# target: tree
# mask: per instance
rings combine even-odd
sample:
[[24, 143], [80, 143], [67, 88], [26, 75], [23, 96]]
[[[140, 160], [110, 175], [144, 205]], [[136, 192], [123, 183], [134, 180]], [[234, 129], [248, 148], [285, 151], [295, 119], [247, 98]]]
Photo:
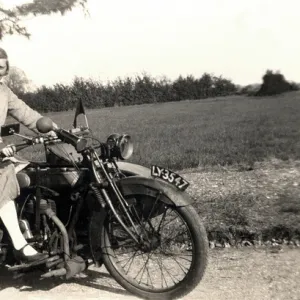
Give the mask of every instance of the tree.
[[10, 70], [8, 75], [3, 80], [8, 87], [16, 94], [19, 95], [26, 92], [30, 92], [33, 88], [33, 86], [31, 82], [27, 77], [24, 71], [16, 67], [10, 67]]
[[86, 0], [34, 0], [21, 5], [16, 6], [11, 9], [6, 9], [0, 6], [0, 11], [1, 15], [0, 20], [0, 40], [2, 40], [5, 35], [9, 35], [18, 34], [30, 38], [30, 34], [25, 27], [20, 25], [20, 23], [24, 17], [32, 15], [35, 16], [45, 15], [49, 15], [53, 13], [61, 13], [63, 16], [67, 11], [71, 11], [75, 6], [81, 6], [86, 12], [85, 6]]
[[211, 94], [213, 86], [213, 80], [211, 75], [207, 73], [204, 73], [200, 79], [198, 80], [199, 88], [200, 88], [202, 97], [205, 98], [209, 97]]
[[279, 94], [290, 91], [291, 90], [291, 86], [290, 84], [280, 72], [278, 71], [274, 74], [272, 70], [267, 70], [265, 74], [262, 79], [263, 79], [263, 82], [260, 89], [257, 93], [257, 96], [269, 96]]

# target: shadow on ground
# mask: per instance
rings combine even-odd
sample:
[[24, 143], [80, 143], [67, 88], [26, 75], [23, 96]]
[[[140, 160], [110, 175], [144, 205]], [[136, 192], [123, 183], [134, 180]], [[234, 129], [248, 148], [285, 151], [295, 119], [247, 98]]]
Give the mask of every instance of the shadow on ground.
[[[116, 294], [127, 295], [131, 295], [128, 292], [120, 287], [120, 288], [112, 286], [108, 281], [113, 282], [113, 285], [118, 285], [112, 277], [107, 273], [88, 269], [83, 273], [84, 277], [74, 278], [67, 280], [60, 278], [51, 277], [53, 278], [40, 279], [40, 275], [44, 272], [37, 270], [34, 272], [29, 272], [18, 278], [14, 278], [14, 274], [5, 268], [0, 268], [0, 292], [5, 289], [12, 287], [17, 289], [22, 292], [23, 291], [31, 292], [32, 291], [49, 291], [63, 284], [78, 284], [83, 286], [92, 288]], [[103, 279], [103, 284], [99, 284], [99, 280], [101, 282]]]

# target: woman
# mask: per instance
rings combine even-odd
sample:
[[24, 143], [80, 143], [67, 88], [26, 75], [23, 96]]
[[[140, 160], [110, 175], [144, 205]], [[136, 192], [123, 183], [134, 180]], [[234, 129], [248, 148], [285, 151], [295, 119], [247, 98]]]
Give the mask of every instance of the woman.
[[[6, 164], [2, 161], [0, 164], [0, 188], [1, 192], [0, 199], [0, 216], [11, 238], [15, 250], [16, 258], [21, 261], [30, 262], [47, 258], [47, 255], [37, 252], [32, 246], [28, 244], [20, 230], [14, 200], [18, 196], [20, 191], [13, 164]], [[7, 53], [0, 47], [0, 126], [4, 125], [7, 114], [9, 114], [21, 123], [33, 131], [37, 132], [36, 125], [37, 120], [42, 117], [39, 113], [32, 109], [16, 96], [1, 80], [1, 79], [8, 74], [9, 68], [9, 63]], [[0, 150], [1, 154], [7, 157], [13, 156], [15, 152], [15, 147], [12, 145], [5, 145], [0, 136]], [[55, 132], [51, 132], [50, 135], [55, 136]]]

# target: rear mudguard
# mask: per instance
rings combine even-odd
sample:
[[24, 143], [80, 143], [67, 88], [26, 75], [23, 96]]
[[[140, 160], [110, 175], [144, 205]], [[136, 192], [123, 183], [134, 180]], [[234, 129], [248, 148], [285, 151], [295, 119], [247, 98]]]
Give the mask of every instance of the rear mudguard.
[[120, 161], [116, 162], [116, 163], [121, 171], [127, 176], [132, 176], [136, 175], [144, 177], [151, 178], [151, 170], [148, 168], [140, 165], [127, 162], [123, 162]]

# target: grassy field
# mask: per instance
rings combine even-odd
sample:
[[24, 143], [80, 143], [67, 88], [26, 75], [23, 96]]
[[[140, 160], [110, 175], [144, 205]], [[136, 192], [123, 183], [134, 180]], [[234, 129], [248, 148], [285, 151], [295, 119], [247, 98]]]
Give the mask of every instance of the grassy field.
[[[238, 165], [251, 168], [254, 162], [261, 161], [274, 157], [285, 160], [300, 158], [300, 92], [295, 92], [274, 97], [256, 98], [239, 96], [188, 101], [120, 107], [91, 110], [87, 112], [89, 123], [96, 136], [104, 141], [109, 134], [115, 132], [125, 132], [131, 135], [134, 143], [135, 150], [131, 161], [148, 166], [153, 163], [165, 166], [175, 170], [181, 170], [187, 168], [221, 165]], [[71, 128], [74, 112], [69, 112], [49, 114], [60, 126]], [[79, 121], [83, 121], [83, 117], [79, 116]]]
[[[265, 231], [267, 236], [275, 230], [279, 235], [283, 233], [300, 236], [300, 205], [298, 197], [300, 190], [298, 184], [300, 180], [299, 165], [292, 164], [291, 168], [273, 166], [273, 170], [247, 172], [255, 169], [258, 162], [264, 163], [273, 160], [292, 162], [300, 159], [300, 92], [292, 92], [281, 96], [261, 98], [239, 96], [199, 100], [109, 108], [87, 111], [89, 123], [96, 136], [104, 141], [109, 134], [115, 132], [131, 134], [135, 149], [131, 161], [147, 166], [158, 164], [178, 171], [190, 168], [197, 168], [203, 171], [201, 178], [197, 181], [193, 175], [188, 178], [194, 185], [192, 193], [197, 207], [207, 227], [213, 230], [231, 226], [247, 228], [256, 234], [260, 229]], [[59, 126], [71, 128], [74, 112], [73, 111], [49, 114]], [[228, 171], [205, 173], [209, 170], [227, 170], [234, 167], [234, 173]], [[25, 152], [24, 156], [37, 157], [37, 152]], [[83, 124], [83, 117], [79, 116], [79, 121]]]

